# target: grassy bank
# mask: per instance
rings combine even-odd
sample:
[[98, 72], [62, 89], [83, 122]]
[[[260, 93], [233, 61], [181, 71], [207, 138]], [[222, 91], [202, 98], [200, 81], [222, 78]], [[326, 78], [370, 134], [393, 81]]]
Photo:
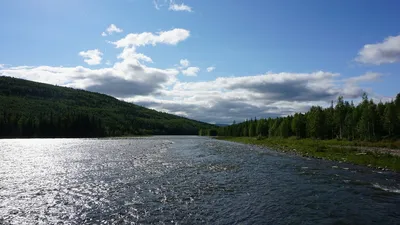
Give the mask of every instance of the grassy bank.
[[[364, 165], [378, 168], [387, 169], [400, 172], [400, 156], [386, 153], [382, 150], [374, 148], [379, 147], [387, 147], [396, 148], [398, 143], [390, 144], [392, 143], [371, 143], [355, 142], [331, 140], [324, 140], [302, 139], [289, 138], [285, 139], [281, 138], [267, 138], [261, 139], [246, 137], [217, 137], [217, 139], [230, 141], [248, 144], [252, 144], [267, 147], [284, 152], [288, 152], [308, 157], [320, 158], [335, 161], [346, 162], [360, 165]], [[360, 149], [360, 147], [365, 147], [365, 149]]]

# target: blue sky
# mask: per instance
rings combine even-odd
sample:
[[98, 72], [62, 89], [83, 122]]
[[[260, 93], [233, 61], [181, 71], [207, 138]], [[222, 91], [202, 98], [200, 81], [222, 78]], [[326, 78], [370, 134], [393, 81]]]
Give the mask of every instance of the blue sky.
[[365, 90], [372, 98], [386, 100], [399, 92], [400, 51], [399, 2], [394, 0], [390, 1], [321, 1], [315, 0], [299, 1], [295, 0], [277, 1], [267, 0], [241, 1], [223, 0], [213, 1], [185, 0], [181, 1], [159, 0], [107, 0], [103, 1], [85, 0], [56, 1], [52, 0], [1, 0], [0, 5], [0, 74], [48, 83], [97, 91], [152, 108], [209, 122], [227, 123], [253, 117], [279, 116], [307, 110], [310, 105], [325, 105], [340, 94], [349, 99], [358, 99]]

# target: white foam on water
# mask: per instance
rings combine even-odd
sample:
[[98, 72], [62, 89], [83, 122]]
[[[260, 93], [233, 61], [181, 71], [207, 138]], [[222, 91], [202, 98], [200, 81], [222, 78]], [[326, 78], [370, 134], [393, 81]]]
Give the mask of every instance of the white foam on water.
[[371, 185], [375, 188], [380, 189], [387, 192], [395, 193], [400, 194], [400, 189], [393, 188], [387, 187], [382, 186], [376, 183]]

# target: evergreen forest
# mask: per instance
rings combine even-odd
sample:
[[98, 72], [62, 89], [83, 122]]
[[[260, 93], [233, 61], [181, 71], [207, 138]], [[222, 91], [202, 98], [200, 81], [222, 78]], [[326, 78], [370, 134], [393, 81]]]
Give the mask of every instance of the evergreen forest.
[[154, 110], [119, 100], [107, 95], [86, 91], [40, 83], [8, 77], [0, 76], [0, 137], [94, 137], [140, 135], [197, 135], [200, 129], [209, 129], [215, 127], [209, 124]]
[[389, 140], [395, 140], [400, 138], [400, 92], [392, 101], [386, 102], [375, 102], [368, 98], [367, 94], [363, 95], [362, 100], [358, 105], [354, 105], [353, 102], [345, 101], [342, 96], [337, 98], [336, 105], [332, 102], [330, 107], [324, 108], [317, 106], [311, 107], [309, 111], [305, 113], [298, 113], [284, 117], [261, 119], [254, 118], [241, 123], [233, 123], [232, 125], [215, 129], [210, 129], [200, 130], [200, 135], [217, 136], [250, 137], [275, 137], [286, 138], [294, 136], [299, 139], [303, 138], [326, 139], [337, 139], [370, 141]]

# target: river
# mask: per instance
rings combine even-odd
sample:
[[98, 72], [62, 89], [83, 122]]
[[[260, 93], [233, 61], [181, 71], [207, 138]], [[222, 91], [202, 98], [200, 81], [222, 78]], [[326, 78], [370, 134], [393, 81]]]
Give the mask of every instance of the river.
[[6, 139], [0, 140], [0, 224], [218, 224], [400, 224], [400, 175], [397, 173], [377, 171], [369, 168], [334, 162], [299, 157], [253, 146], [193, 136], [154, 136], [156, 137], [104, 139]]

